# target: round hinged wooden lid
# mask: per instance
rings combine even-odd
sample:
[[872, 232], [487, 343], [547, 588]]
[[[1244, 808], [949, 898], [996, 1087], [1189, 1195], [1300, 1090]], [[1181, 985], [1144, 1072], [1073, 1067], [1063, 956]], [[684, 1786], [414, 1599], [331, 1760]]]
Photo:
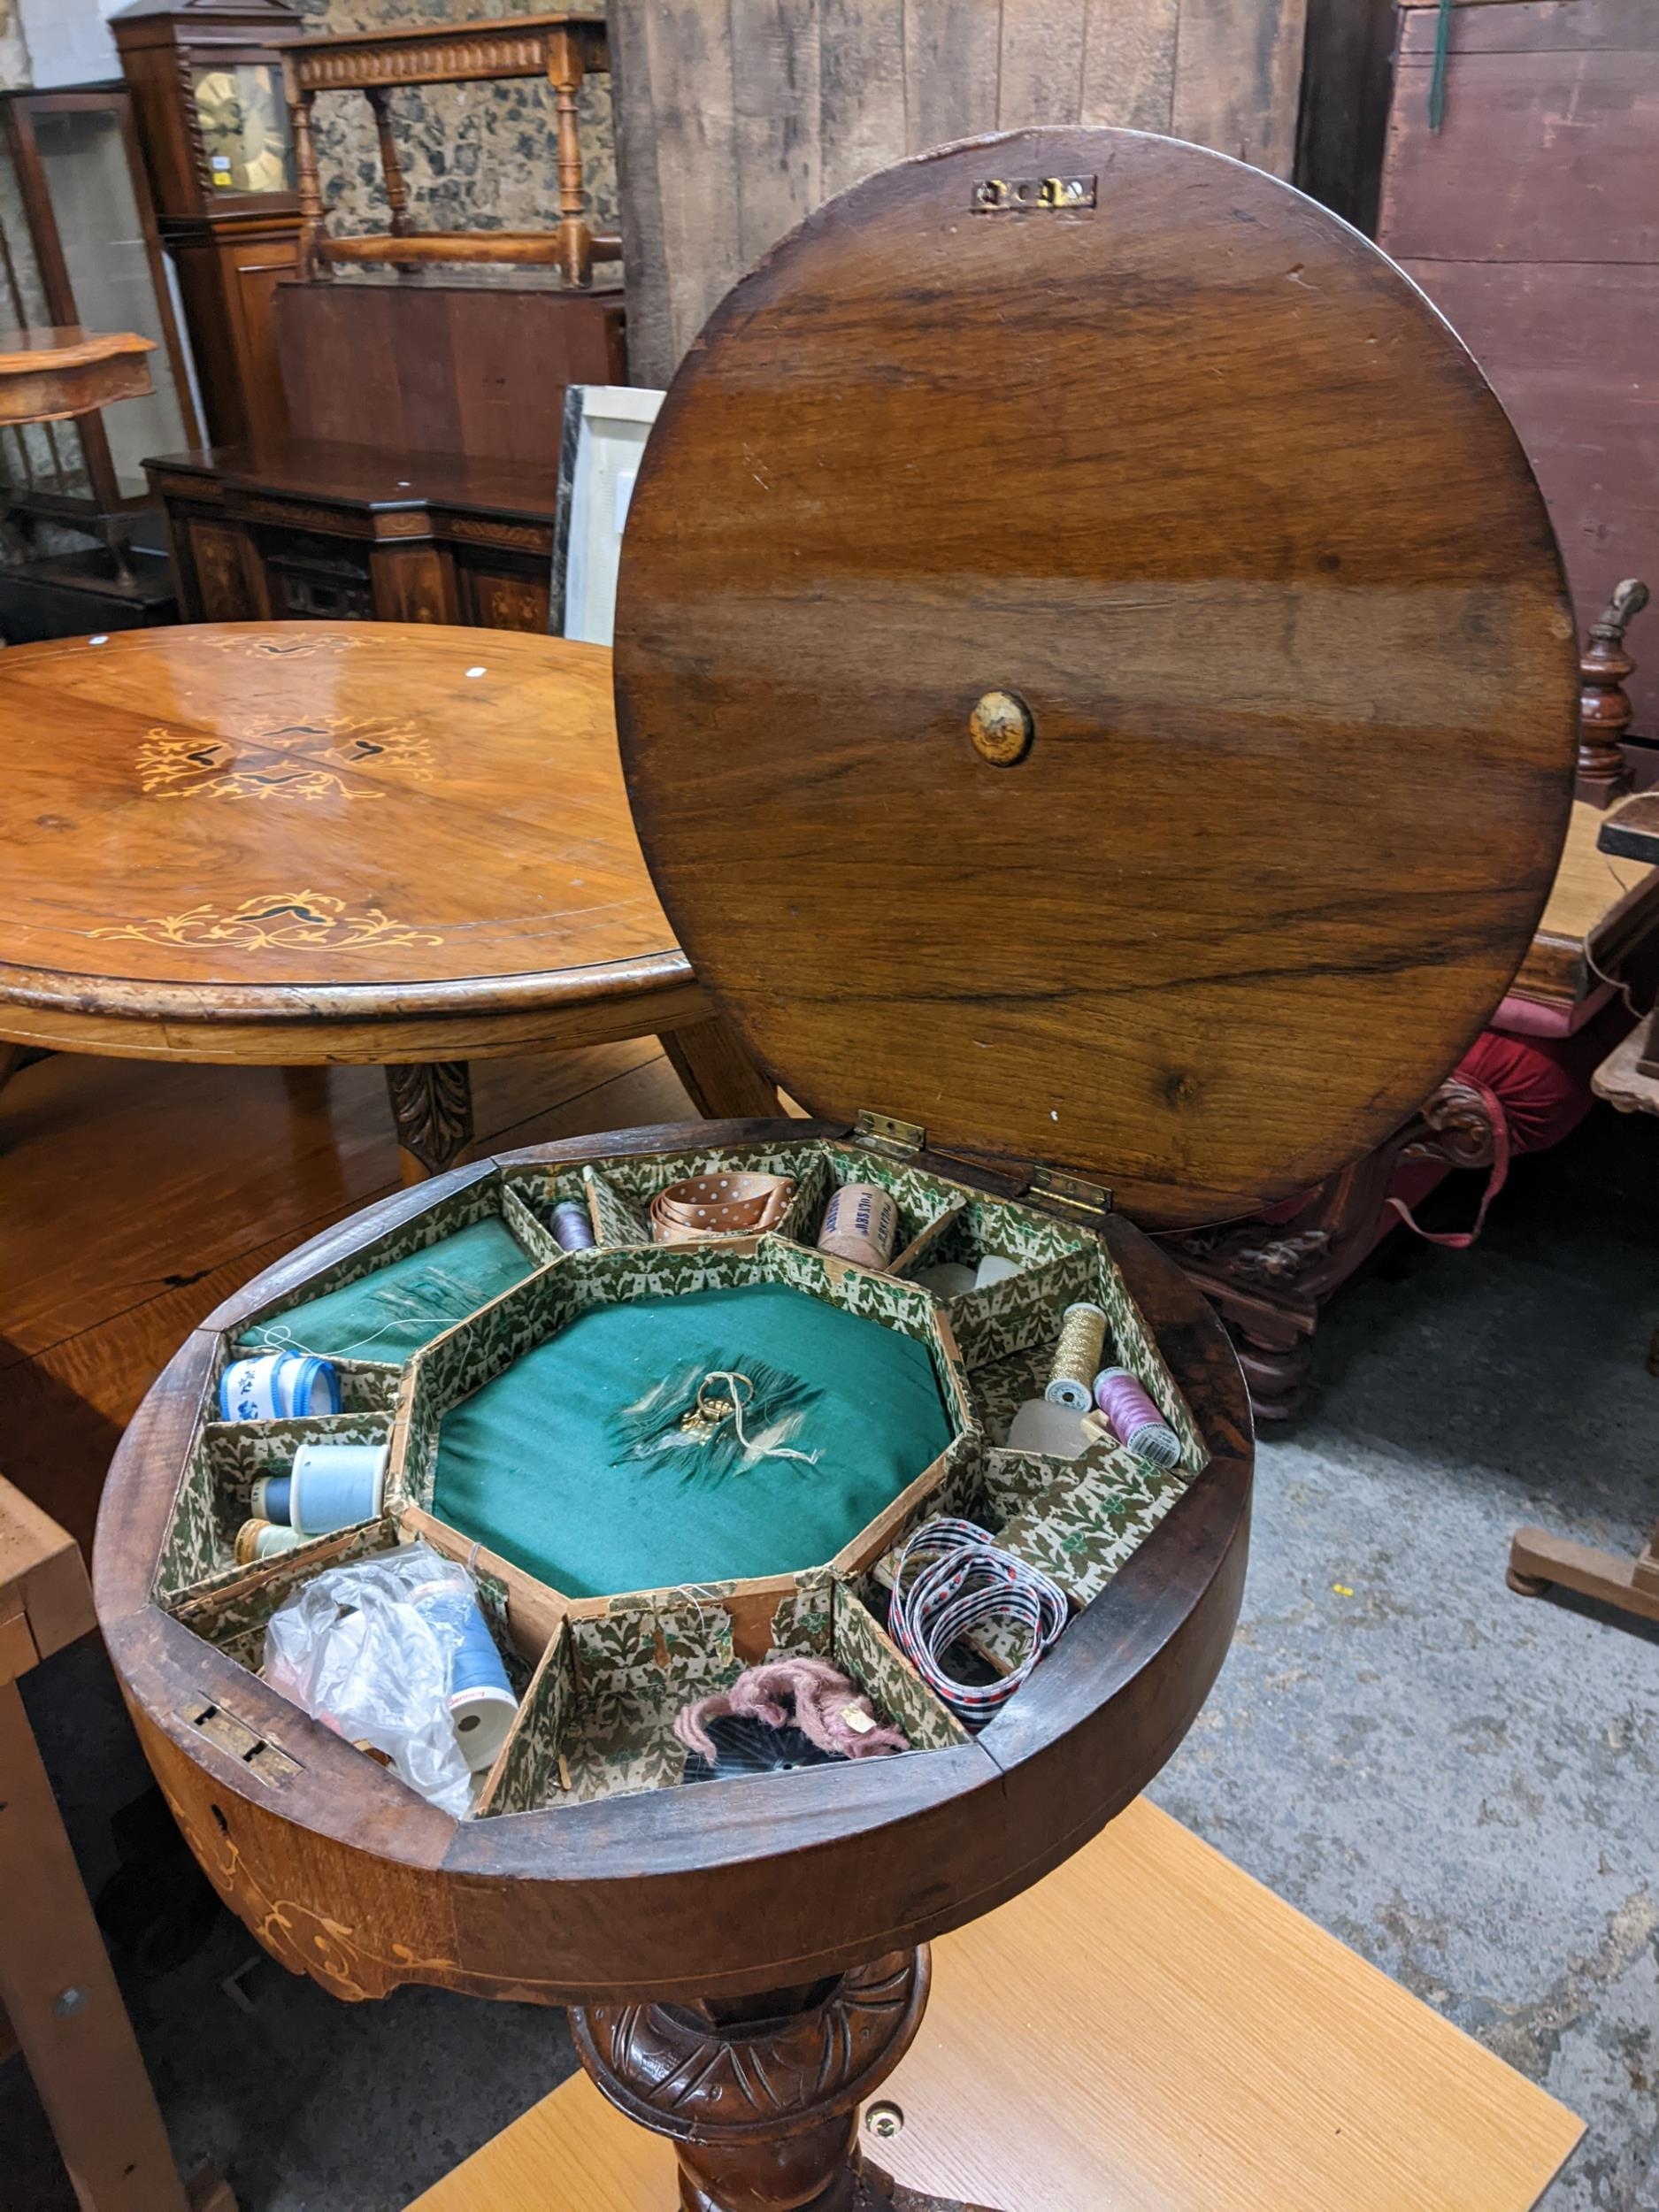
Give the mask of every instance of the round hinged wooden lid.
[[652, 434], [630, 513], [617, 610], [616, 681], [624, 765], [647, 860], [682, 946], [759, 1064], [812, 1112], [841, 1119], [865, 1106], [926, 1126], [930, 1146], [1013, 1170], [1039, 1161], [1112, 1186], [1120, 1208], [1153, 1225], [1223, 1219], [1305, 1187], [1390, 1133], [1455, 1064], [1505, 992], [1546, 899], [1568, 813], [1576, 729], [1574, 627], [1542, 499], [1504, 414], [1456, 337], [1401, 272], [1361, 236], [1285, 185], [1216, 154], [1139, 133], [1025, 131], [961, 145], [886, 171], [819, 210], [726, 297], [680, 369]]

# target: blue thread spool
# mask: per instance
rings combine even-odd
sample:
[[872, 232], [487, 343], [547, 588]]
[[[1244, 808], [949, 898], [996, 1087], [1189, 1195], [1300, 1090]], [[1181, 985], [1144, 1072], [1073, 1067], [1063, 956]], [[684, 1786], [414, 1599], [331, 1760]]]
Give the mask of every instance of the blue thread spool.
[[331, 1363], [316, 1356], [278, 1350], [234, 1359], [220, 1376], [219, 1397], [220, 1417], [227, 1421], [267, 1420], [337, 1413], [342, 1404], [337, 1373]]
[[595, 1248], [595, 1240], [587, 1207], [579, 1202], [566, 1200], [555, 1206], [552, 1216], [552, 1233], [562, 1250], [570, 1251]]
[[288, 1524], [308, 1537], [331, 1532], [377, 1517], [381, 1510], [389, 1446], [306, 1442], [298, 1447], [294, 1460], [288, 1501]]
[[518, 1709], [500, 1655], [478, 1603], [457, 1582], [425, 1585], [413, 1596], [434, 1630], [451, 1647], [449, 1709], [457, 1740], [472, 1771], [479, 1773], [490, 1768], [511, 1731]]
[[257, 1479], [251, 1486], [250, 1504], [254, 1517], [277, 1525], [291, 1526], [291, 1477], [267, 1476]]

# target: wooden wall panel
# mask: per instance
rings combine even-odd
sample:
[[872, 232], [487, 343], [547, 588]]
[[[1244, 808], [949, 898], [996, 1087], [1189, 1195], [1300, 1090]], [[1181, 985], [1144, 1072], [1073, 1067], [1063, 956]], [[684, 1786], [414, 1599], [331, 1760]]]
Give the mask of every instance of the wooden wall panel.
[[999, 84], [995, 118], [997, 128], [1011, 129], [1073, 119], [1079, 115], [1090, 0], [1026, 0], [1026, 4], [1002, 9]]
[[1384, 223], [1395, 257], [1489, 260], [1652, 262], [1659, 258], [1659, 4], [1652, 4], [1645, 51], [1496, 51], [1454, 55], [1448, 81], [1446, 124], [1437, 137], [1430, 134], [1426, 114], [1432, 61], [1402, 55], [1397, 70]]
[[1171, 127], [1175, 135], [1217, 149], [1279, 175], [1289, 176], [1294, 162], [1307, 0], [1181, 0]]
[[1092, 8], [1083, 64], [1080, 120], [1155, 131], [1169, 131], [1172, 121], [1178, 46], [1182, 0], [1118, 0], [1107, 6], [1097, 2]]
[[[1427, 112], [1436, 8], [1408, 0], [1402, 13], [1378, 237], [1451, 319], [1491, 380], [1538, 472], [1568, 567], [1578, 620], [1587, 627], [1623, 576], [1640, 575], [1659, 587], [1659, 4], [1643, 0], [1463, 0], [1453, 12], [1442, 130], [1429, 132]], [[1632, 734], [1659, 741], [1659, 629], [1648, 616], [1633, 626]]]
[[979, 0], [906, 0], [904, 76], [907, 111], [907, 151], [917, 152], [973, 134], [987, 127], [986, 118], [995, 113], [1000, 68], [1001, 12]]
[[1294, 164], [1307, 0], [611, 0], [610, 20], [629, 295], [631, 373], [640, 384], [664, 384], [708, 313], [739, 275], [815, 205], [905, 154], [995, 129], [1087, 120], [1184, 134], [1288, 176]]

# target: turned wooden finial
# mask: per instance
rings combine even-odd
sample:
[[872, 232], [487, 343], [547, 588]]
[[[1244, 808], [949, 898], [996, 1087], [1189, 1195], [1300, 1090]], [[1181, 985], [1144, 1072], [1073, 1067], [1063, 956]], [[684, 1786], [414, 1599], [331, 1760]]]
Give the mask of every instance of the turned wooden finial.
[[1637, 579], [1621, 580], [1599, 619], [1593, 625], [1581, 658], [1580, 732], [1577, 773], [1577, 796], [1603, 808], [1629, 791], [1632, 780], [1620, 749], [1620, 741], [1632, 718], [1632, 708], [1623, 686], [1636, 666], [1624, 648], [1627, 623], [1647, 604], [1648, 587]]

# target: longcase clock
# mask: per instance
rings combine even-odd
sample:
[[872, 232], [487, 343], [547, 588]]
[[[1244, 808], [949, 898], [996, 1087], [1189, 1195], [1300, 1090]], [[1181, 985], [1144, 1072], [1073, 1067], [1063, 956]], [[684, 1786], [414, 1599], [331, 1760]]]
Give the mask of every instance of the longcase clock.
[[110, 20], [136, 112], [164, 244], [173, 260], [191, 333], [211, 442], [225, 445], [284, 434], [288, 424], [272, 327], [274, 287], [296, 265], [299, 210], [278, 43], [304, 28], [298, 15], [280, 0], [136, 0]]

